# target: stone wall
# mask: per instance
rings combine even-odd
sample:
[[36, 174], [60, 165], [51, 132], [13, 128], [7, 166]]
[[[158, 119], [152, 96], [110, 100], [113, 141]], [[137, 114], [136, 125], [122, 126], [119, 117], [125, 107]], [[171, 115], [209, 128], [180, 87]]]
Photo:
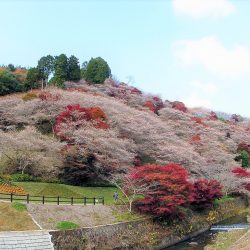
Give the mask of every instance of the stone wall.
[[247, 204], [245, 198], [238, 198], [231, 201], [227, 201], [219, 206], [215, 209], [201, 213], [188, 212], [186, 220], [174, 223], [170, 226], [163, 226], [153, 222], [152, 220], [144, 220], [120, 223], [109, 225], [98, 226], [90, 228], [84, 228], [72, 230], [60, 231], [51, 231], [52, 239], [55, 249], [65, 250], [100, 249], [104, 250], [107, 249], [163, 249], [169, 246], [190, 238], [208, 230], [212, 224], [233, 216], [237, 214], [242, 210], [246, 208]]

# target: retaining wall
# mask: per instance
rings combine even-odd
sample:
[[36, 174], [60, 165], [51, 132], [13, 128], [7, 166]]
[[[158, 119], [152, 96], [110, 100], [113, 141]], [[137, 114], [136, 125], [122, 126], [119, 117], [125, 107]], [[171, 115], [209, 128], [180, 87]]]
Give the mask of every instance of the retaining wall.
[[144, 220], [106, 225], [72, 230], [58, 231], [51, 231], [52, 239], [56, 250], [72, 250], [95, 249], [117, 249], [163, 249], [179, 242], [190, 238], [208, 230], [211, 225], [227, 218], [234, 216], [247, 207], [246, 199], [242, 198], [238, 198], [232, 201], [226, 201], [217, 208], [206, 212], [200, 213], [189, 212], [186, 219], [180, 223], [180, 222], [173, 223], [171, 226], [163, 226], [153, 222], [152, 220]]

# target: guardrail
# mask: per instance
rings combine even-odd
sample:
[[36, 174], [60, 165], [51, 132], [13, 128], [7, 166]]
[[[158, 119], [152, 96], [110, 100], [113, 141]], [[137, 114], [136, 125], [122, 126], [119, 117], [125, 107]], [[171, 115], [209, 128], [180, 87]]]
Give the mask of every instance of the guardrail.
[[27, 203], [33, 202], [38, 203], [44, 204], [49, 203], [56, 203], [57, 205], [64, 204], [72, 204], [70, 205], [79, 204], [83, 204], [85, 205], [90, 204], [97, 205], [95, 204], [100, 204], [104, 205], [104, 197], [81, 197], [83, 198], [75, 197], [70, 197], [50, 196], [35, 196], [28, 194], [23, 194], [25, 195], [20, 194], [8, 193], [0, 193], [0, 200], [9, 200], [10, 202], [19, 201], [23, 201]]

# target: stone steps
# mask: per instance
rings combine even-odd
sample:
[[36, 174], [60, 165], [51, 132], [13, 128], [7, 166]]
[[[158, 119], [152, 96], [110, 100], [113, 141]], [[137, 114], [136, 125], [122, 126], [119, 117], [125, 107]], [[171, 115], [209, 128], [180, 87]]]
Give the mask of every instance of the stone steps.
[[13, 249], [18, 250], [52, 250], [54, 249], [53, 245], [51, 241], [51, 235], [46, 231], [19, 231], [21, 232], [15, 231], [11, 231], [9, 232], [0, 232], [0, 249], [3, 250]]

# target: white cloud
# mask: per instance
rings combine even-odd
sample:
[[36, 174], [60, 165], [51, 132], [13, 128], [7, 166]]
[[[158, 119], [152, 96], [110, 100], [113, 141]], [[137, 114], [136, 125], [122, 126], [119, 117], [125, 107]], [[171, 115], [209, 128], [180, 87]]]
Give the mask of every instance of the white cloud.
[[218, 92], [218, 88], [215, 84], [211, 83], [203, 83], [199, 81], [193, 81], [190, 85], [198, 91], [201, 91], [207, 94], [213, 94], [217, 92]]
[[232, 49], [225, 48], [217, 38], [210, 36], [212, 37], [205, 37], [198, 40], [185, 40], [179, 41], [174, 44], [174, 54], [177, 59], [183, 64], [189, 66], [196, 65], [200, 65], [204, 67], [208, 72], [221, 75], [228, 76], [238, 76], [250, 72], [250, 48], [246, 46], [237, 46]]
[[195, 19], [197, 19], [205, 17], [222, 17], [227, 16], [234, 12], [236, 8], [235, 7], [234, 5], [227, 0], [173, 0], [173, 5], [175, 13], [181, 15], [185, 15], [190, 16]]
[[196, 107], [205, 107], [210, 109], [211, 107], [212, 109], [212, 104], [208, 99], [200, 97], [197, 93], [194, 92], [190, 94], [191, 95], [187, 97], [187, 98], [183, 100], [186, 105], [191, 108]]

